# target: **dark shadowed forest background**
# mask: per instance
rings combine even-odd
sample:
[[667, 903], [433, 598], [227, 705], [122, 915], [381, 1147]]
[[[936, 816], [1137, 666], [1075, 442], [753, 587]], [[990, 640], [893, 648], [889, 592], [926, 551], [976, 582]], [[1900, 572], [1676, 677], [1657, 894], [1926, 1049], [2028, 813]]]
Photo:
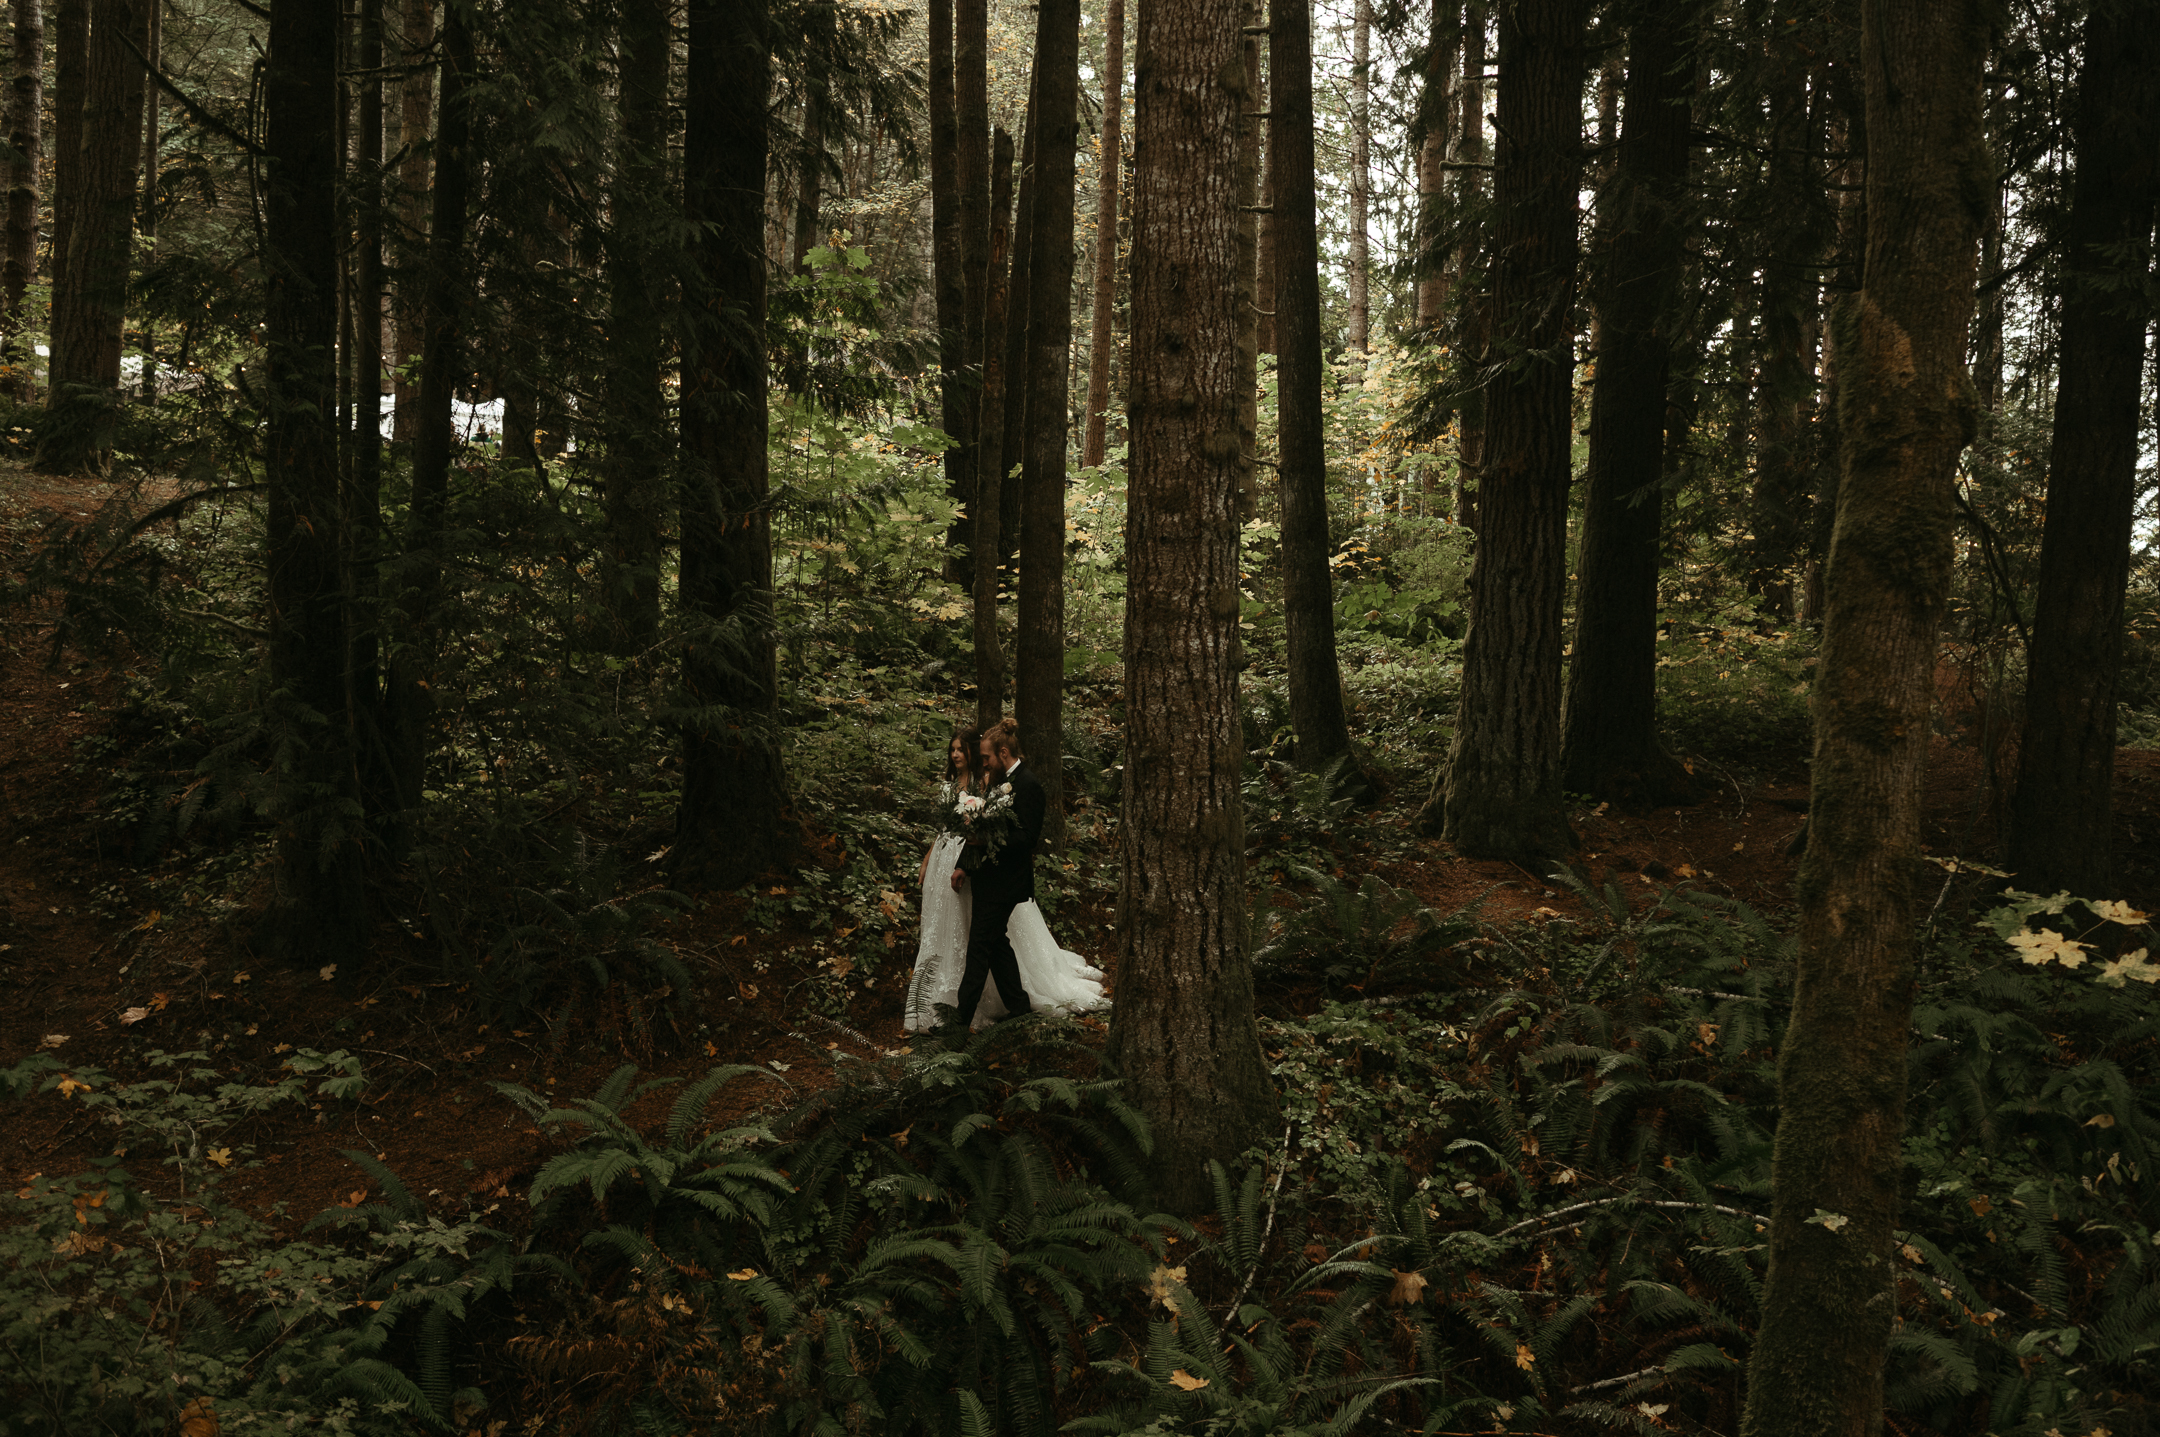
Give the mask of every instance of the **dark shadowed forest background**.
[[[2160, 1432], [2160, 504], [2160, 5], [2116, 0], [16, 0], [9, 9], [0, 357], [0, 1434], [826, 1434], [1817, 1433], [2132, 1437]], [[1051, 800], [1036, 881], [1053, 932], [1108, 973], [1112, 1007], [964, 1032], [903, 1030], [922, 859], [949, 736], [1009, 713]]]

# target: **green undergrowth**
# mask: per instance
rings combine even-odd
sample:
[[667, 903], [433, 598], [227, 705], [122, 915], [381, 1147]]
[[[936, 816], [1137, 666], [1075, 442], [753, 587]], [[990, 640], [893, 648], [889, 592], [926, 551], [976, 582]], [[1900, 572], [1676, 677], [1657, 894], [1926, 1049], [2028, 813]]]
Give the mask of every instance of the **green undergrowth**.
[[[234, 1083], [186, 1054], [131, 1085], [35, 1058], [8, 1075], [11, 1092], [57, 1087], [119, 1128], [121, 1153], [78, 1176], [33, 1179], [7, 1232], [8, 1385], [22, 1431], [65, 1431], [88, 1402], [111, 1432], [163, 1432], [200, 1393], [233, 1431], [289, 1414], [338, 1430], [458, 1430], [485, 1421], [560, 1432], [920, 1433], [1721, 1432], [1735, 1431], [1763, 1277], [1778, 1038], [1789, 1003], [1793, 940], [1744, 904], [1682, 891], [1631, 911], [1615, 892], [1577, 891], [1584, 913], [1503, 927], [1422, 910], [1396, 890], [1314, 876], [1261, 952], [1300, 981], [1334, 985], [1317, 1010], [1263, 1020], [1284, 1125], [1216, 1179], [1216, 1211], [1192, 1223], [1155, 1211], [1147, 1178], [1151, 1139], [1080, 1024], [1044, 1018], [868, 1061], [831, 1054], [829, 1080], [798, 1094], [788, 1068], [720, 1067], [694, 1082], [644, 1081], [626, 1067], [591, 1097], [564, 1104], [506, 1084], [502, 1093], [562, 1146], [527, 1185], [520, 1213], [431, 1214], [364, 1153], [380, 1201], [332, 1211], [302, 1242], [275, 1239], [220, 1198], [252, 1114], [299, 1101], [345, 1102], [362, 1076], [345, 1055], [304, 1055], [274, 1082]], [[1906, 1433], [2147, 1431], [2160, 1333], [2152, 1193], [2160, 1015], [2144, 917], [2117, 905], [2015, 895], [1975, 925], [1936, 918], [1916, 999], [1889, 1411]]]

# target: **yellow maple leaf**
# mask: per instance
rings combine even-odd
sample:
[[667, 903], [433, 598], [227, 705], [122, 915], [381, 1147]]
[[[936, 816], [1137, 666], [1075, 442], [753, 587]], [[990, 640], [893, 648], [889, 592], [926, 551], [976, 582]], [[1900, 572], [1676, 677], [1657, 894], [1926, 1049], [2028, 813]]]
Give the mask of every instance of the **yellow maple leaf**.
[[70, 1096], [77, 1091], [92, 1091], [91, 1085], [74, 1079], [70, 1075], [63, 1074], [55, 1085], [64, 1098]]
[[231, 1150], [227, 1148], [216, 1148], [209, 1151], [206, 1155], [210, 1161], [222, 1167], [229, 1166], [232, 1160]]
[[747, 1281], [755, 1278], [760, 1274], [753, 1268], [746, 1268], [740, 1271], [725, 1274], [730, 1280], [739, 1281]]
[[1515, 1359], [1516, 1365], [1521, 1369], [1527, 1371], [1533, 1367], [1536, 1359], [1535, 1355], [1527, 1344], [1518, 1343]]
[[1175, 1369], [1170, 1376], [1170, 1381], [1182, 1390], [1189, 1392], [1198, 1390], [1209, 1385], [1209, 1379], [1195, 1377], [1182, 1369]]

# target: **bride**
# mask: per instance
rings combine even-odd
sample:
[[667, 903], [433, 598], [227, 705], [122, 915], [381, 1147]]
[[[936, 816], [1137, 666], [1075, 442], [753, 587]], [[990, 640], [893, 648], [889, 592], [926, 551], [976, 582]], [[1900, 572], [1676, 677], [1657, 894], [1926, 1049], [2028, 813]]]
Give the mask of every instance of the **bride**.
[[[955, 1006], [966, 963], [972, 905], [972, 886], [953, 891], [950, 876], [964, 842], [960, 834], [940, 832], [924, 858], [921, 873], [921, 940], [905, 1013], [905, 1029], [910, 1032], [930, 1031], [939, 1025], [938, 1005]], [[1107, 1005], [1102, 989], [1103, 975], [1077, 953], [1061, 949], [1051, 935], [1039, 906], [1030, 900], [1014, 907], [1007, 930], [1019, 967], [1022, 984], [1036, 1008], [1082, 1011]], [[980, 730], [970, 726], [955, 735], [948, 748], [945, 782], [950, 789], [981, 794], [989, 786], [980, 755]], [[979, 1029], [1006, 1012], [994, 983], [987, 983], [974, 1015], [961, 1015]]]

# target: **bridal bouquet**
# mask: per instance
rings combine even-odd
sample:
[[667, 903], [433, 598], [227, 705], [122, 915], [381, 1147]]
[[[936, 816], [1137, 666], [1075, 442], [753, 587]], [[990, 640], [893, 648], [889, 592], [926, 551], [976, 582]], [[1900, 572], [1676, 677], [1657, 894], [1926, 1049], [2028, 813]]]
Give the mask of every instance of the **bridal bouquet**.
[[964, 871], [975, 872], [993, 860], [1011, 837], [1017, 825], [1010, 784], [1000, 784], [987, 794], [965, 792], [948, 783], [941, 791], [939, 821], [941, 831], [960, 834], [965, 842], [957, 865]]

